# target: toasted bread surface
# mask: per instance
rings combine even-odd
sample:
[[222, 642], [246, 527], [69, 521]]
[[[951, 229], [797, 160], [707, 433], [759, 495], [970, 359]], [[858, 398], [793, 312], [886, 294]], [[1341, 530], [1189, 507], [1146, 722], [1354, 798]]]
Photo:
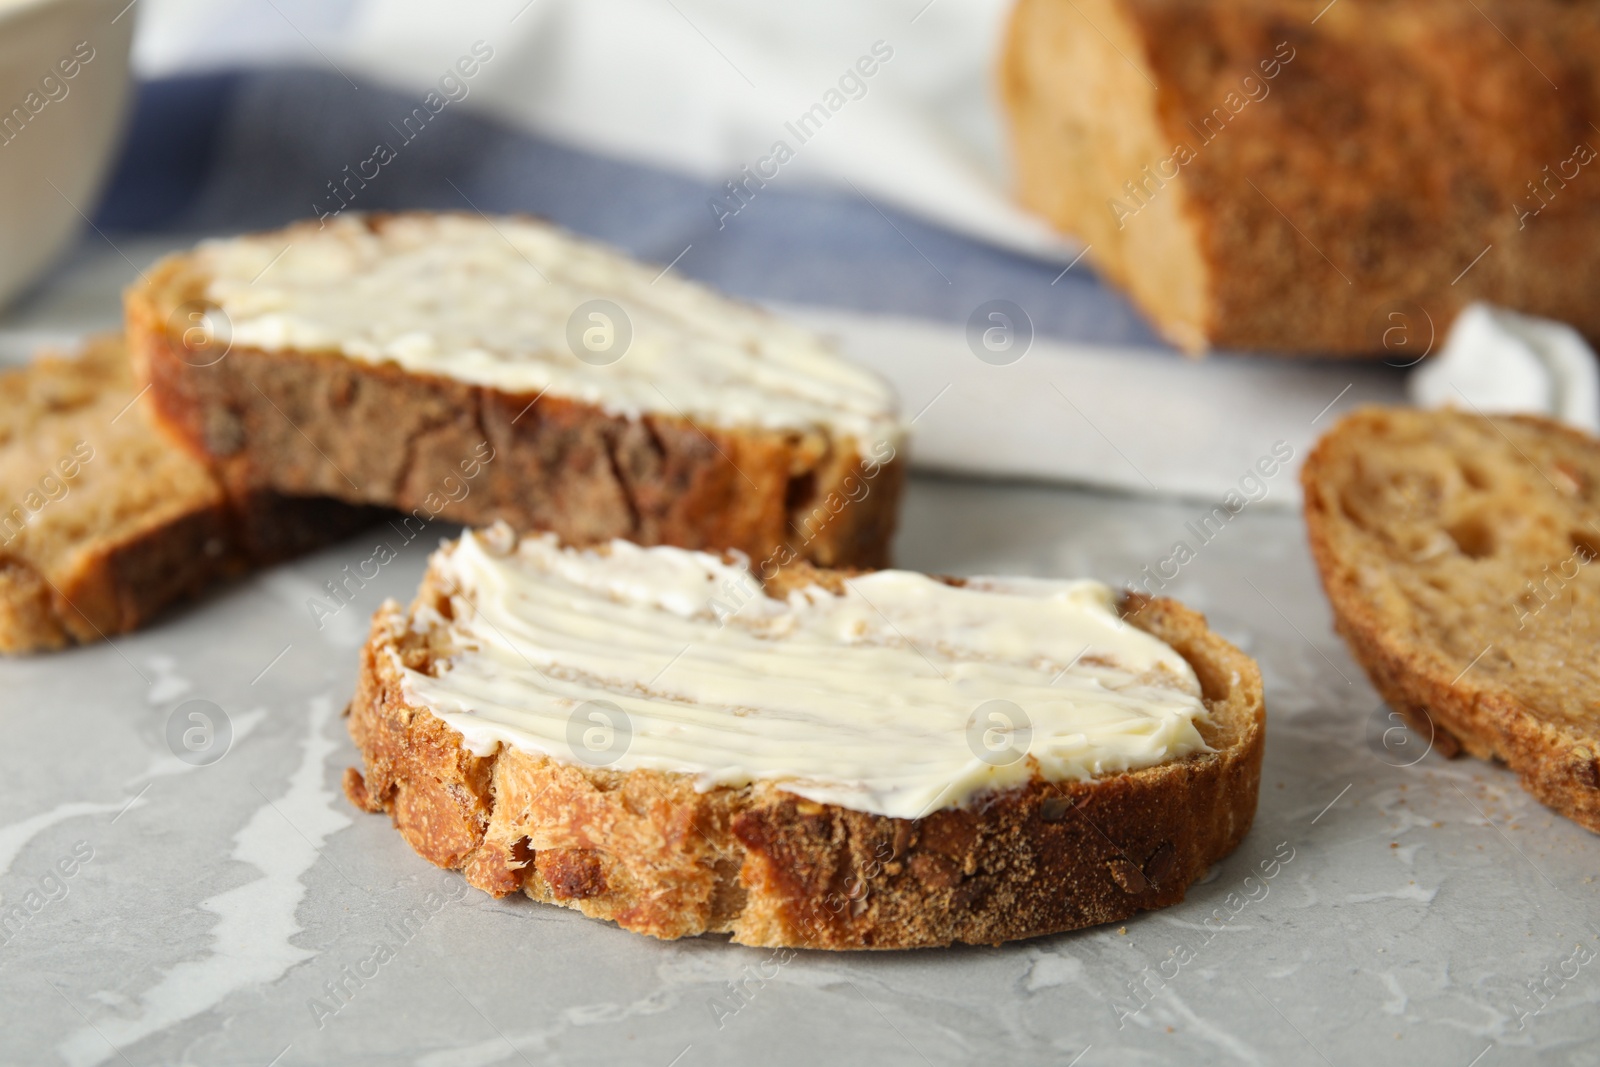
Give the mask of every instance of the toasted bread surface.
[[[172, 439], [218, 470], [226, 483], [300, 494], [319, 494], [477, 525], [505, 521], [520, 532], [552, 530], [571, 543], [594, 543], [620, 537], [644, 544], [744, 551], [756, 560], [804, 559], [827, 565], [881, 565], [886, 562], [904, 479], [904, 460], [893, 453], [824, 432], [718, 427], [655, 412], [623, 417], [588, 403], [545, 393], [514, 393], [449, 377], [345, 358], [337, 351], [266, 351], [215, 339], [196, 343], [188, 310], [208, 307], [208, 278], [194, 257], [179, 255], [161, 262], [125, 295], [129, 341], [157, 418]], [[368, 225], [382, 229], [387, 216], [368, 216]]]
[[[364, 771], [347, 770], [346, 795], [364, 810], [386, 812], [419, 855], [442, 867], [460, 869], [471, 884], [499, 897], [516, 891], [661, 938], [725, 932], [740, 944], [835, 949], [891, 949], [1008, 941], [1102, 923], [1181, 901], [1188, 886], [1243, 839], [1255, 812], [1264, 734], [1262, 683], [1256, 663], [1207, 629], [1203, 617], [1167, 599], [1125, 604], [1135, 624], [1167, 642], [1193, 666], [1211, 716], [1200, 727], [1211, 750], [1142, 770], [1080, 782], [1033, 782], [916, 819], [897, 819], [805, 800], [768, 783], [697, 791], [693, 776], [655, 770], [617, 771], [562, 762], [508, 746], [480, 758], [463, 749], [461, 736], [429, 711], [406, 702], [398, 665], [430, 672], [447, 652], [438, 629], [416, 620], [450, 608], [449, 597], [431, 572], [410, 612], [391, 601], [376, 613], [350, 715], [351, 734], [364, 757]], [[837, 592], [842, 573], [795, 564], [766, 584], [773, 593], [814, 583]]]
[[1384, 698], [1442, 752], [1503, 760], [1537, 799], [1591, 830], [1600, 832], [1600, 555], [1600, 441], [1545, 419], [1522, 416], [1487, 417], [1459, 412], [1366, 408], [1346, 417], [1319, 442], [1302, 471], [1310, 545], [1334, 611], [1336, 625]]
[[200, 462], [171, 445], [153, 430], [140, 402], [120, 336], [93, 339], [80, 357], [46, 357], [0, 376], [0, 581], [0, 651], [13, 653], [49, 649], [132, 630], [165, 606], [228, 575], [326, 543], [371, 521], [374, 514], [332, 501], [286, 499], [272, 493], [229, 494]]
[[1409, 0], [1021, 0], [1014, 10], [1002, 54], [1000, 79], [1023, 203], [1089, 245], [1089, 259], [1126, 289], [1174, 343], [1193, 350], [1214, 346], [1281, 353], [1385, 354], [1403, 334], [1411, 354], [1473, 300], [1486, 300], [1572, 323], [1592, 339], [1600, 336], [1600, 309], [1588, 290], [1600, 261], [1600, 186], [1583, 180], [1600, 144], [1587, 121], [1600, 107], [1591, 59], [1600, 44], [1600, 8], [1555, 0]]

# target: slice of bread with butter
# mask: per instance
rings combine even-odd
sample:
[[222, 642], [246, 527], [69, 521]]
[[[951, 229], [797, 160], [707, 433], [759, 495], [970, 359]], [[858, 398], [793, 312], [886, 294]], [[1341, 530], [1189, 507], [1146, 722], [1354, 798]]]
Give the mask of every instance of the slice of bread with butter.
[[995, 943], [1108, 922], [1183, 900], [1186, 888], [1239, 843], [1255, 815], [1264, 733], [1263, 683], [1256, 663], [1207, 628], [1204, 618], [1172, 601], [1116, 596], [1100, 583], [1016, 578], [941, 579], [904, 571], [855, 572], [752, 564], [745, 558], [617, 542], [583, 549], [499, 527], [464, 534], [435, 553], [414, 604], [386, 603], [375, 616], [349, 718], [366, 770], [347, 772], [346, 793], [360, 808], [386, 812], [417, 853], [498, 897], [519, 891], [660, 938], [727, 932], [739, 944], [844, 949]]
[[298, 223], [282, 231], [211, 241], [157, 264], [125, 296], [129, 337], [155, 416], [176, 440], [235, 484], [377, 504], [476, 525], [505, 521], [521, 531], [551, 530], [574, 544], [624, 537], [640, 543], [741, 550], [758, 560], [799, 558], [830, 566], [884, 564], [903, 482], [903, 428], [890, 387], [808, 332], [679, 277], [530, 218], [413, 213]]

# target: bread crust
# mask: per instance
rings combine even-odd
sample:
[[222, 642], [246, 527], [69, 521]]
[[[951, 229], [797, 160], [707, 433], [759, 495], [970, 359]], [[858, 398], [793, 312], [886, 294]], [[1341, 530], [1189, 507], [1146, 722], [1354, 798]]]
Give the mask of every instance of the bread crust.
[[[40, 514], [51, 524], [66, 503], [83, 510], [83, 520], [50, 526], [44, 540], [16, 538], [0, 549], [0, 653], [16, 654], [57, 649], [135, 630], [171, 604], [197, 594], [223, 580], [328, 544], [375, 521], [381, 512], [320, 498], [295, 498], [264, 490], [226, 491], [199, 465], [161, 442], [137, 406], [122, 338], [108, 335], [91, 340], [79, 359], [43, 358], [0, 379], [7, 406], [6, 423], [23, 435], [80, 436], [96, 454], [93, 485], [75, 487], [69, 478], [60, 503], [45, 503]], [[114, 479], [102, 467], [121, 463], [134, 464]], [[31, 468], [14, 472], [30, 482], [42, 473]], [[31, 461], [21, 456], [5, 456], [6, 463], [20, 466]]]
[[[1562, 721], [1520, 689], [1517, 673], [1500, 684], [1460, 656], [1447, 655], [1435, 635], [1405, 622], [1391, 605], [1394, 597], [1403, 597], [1384, 576], [1387, 569], [1405, 565], [1376, 557], [1358, 534], [1340, 496], [1349, 488], [1351, 463], [1380, 449], [1394, 450], [1383, 429], [1398, 420], [1427, 424], [1455, 420], [1488, 424], [1489, 420], [1454, 412], [1421, 412], [1365, 408], [1347, 416], [1327, 433], [1310, 454], [1302, 471], [1306, 525], [1311, 551], [1333, 611], [1335, 626], [1386, 702], [1441, 754], [1452, 757], [1464, 752], [1478, 758], [1504, 761], [1534, 798], [1590, 830], [1600, 833], [1600, 702], [1593, 691], [1586, 695], [1595, 715], [1586, 726], [1579, 721]], [[1575, 454], [1588, 454], [1592, 472], [1600, 472], [1600, 442], [1554, 421], [1532, 416], [1495, 416], [1503, 428], [1522, 427]], [[1576, 472], [1582, 493], [1594, 496], [1593, 473]], [[1544, 487], [1533, 470], [1526, 470], [1527, 488], [1541, 493]], [[1540, 576], [1538, 560], [1527, 567], [1530, 577]], [[1477, 605], [1462, 604], [1464, 618]], [[1592, 499], [1585, 507], [1596, 515]]]
[[[186, 349], [178, 309], [205, 306], [206, 281], [191, 258], [177, 255], [159, 263], [125, 297], [130, 344], [157, 420], [178, 444], [217, 469], [227, 484], [331, 496], [474, 525], [504, 521], [520, 532], [552, 530], [572, 544], [598, 543], [619, 536], [639, 543], [743, 551], [757, 561], [803, 559], [831, 566], [886, 564], [904, 478], [904, 462], [886, 442], [875, 456], [862, 455], [856, 442], [815, 432], [717, 429], [674, 416], [621, 417], [567, 398], [515, 393], [342, 357], [336, 352], [267, 352], [243, 346]], [[368, 225], [383, 226], [384, 216], [369, 216]]]
[[[692, 776], [646, 770], [622, 772], [561, 763], [507, 746], [482, 759], [463, 750], [459, 733], [404, 699], [397, 662], [426, 671], [435, 652], [392, 600], [376, 612], [348, 722], [366, 769], [346, 771], [346, 794], [357, 807], [387, 814], [418, 854], [497, 897], [518, 891], [661, 939], [720, 932], [745, 945], [821, 949], [895, 949], [1009, 941], [1109, 922], [1182, 901], [1188, 886], [1240, 843], [1255, 814], [1264, 736], [1263, 690], [1257, 664], [1206, 628], [1203, 617], [1169, 600], [1132, 599], [1132, 622], [1168, 642], [1194, 666], [1213, 719], [1201, 729], [1214, 750], [1144, 770], [1076, 784], [1039, 781], [915, 820], [896, 819], [808, 801], [767, 784], [695, 792]], [[447, 598], [429, 580], [415, 605], [447, 606]], [[801, 572], [830, 584], [836, 574]]]
[[[1600, 109], [1592, 58], [1600, 48], [1600, 11], [1591, 5], [1542, 0], [1410, 0], [1345, 0], [1331, 6], [1288, 0], [1024, 0], [1015, 9], [1001, 62], [1001, 91], [1011, 123], [1022, 202], [1092, 245], [1091, 259], [1132, 296], [1174, 342], [1186, 347], [1416, 357], [1470, 301], [1484, 300], [1569, 322], [1593, 340], [1600, 337], [1600, 308], [1589, 289], [1600, 264], [1600, 184], [1584, 180], [1600, 142], [1588, 122]], [[1181, 144], [1194, 158], [1161, 167]]]
[[87, 643], [139, 629], [171, 605], [199, 595], [225, 581], [335, 542], [373, 523], [383, 512], [319, 498], [296, 498], [263, 491], [236, 498], [225, 495], [193, 506], [179, 515], [158, 517], [141, 530], [84, 544], [71, 568], [49, 579], [22, 559], [0, 555], [0, 653], [19, 654], [58, 650], [75, 643]]

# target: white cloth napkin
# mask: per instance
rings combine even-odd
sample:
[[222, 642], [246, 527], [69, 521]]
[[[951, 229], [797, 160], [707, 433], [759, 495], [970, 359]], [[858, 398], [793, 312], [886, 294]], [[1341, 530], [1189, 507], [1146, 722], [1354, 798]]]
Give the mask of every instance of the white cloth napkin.
[[1456, 319], [1441, 354], [1419, 366], [1408, 381], [1411, 400], [1422, 407], [1458, 407], [1483, 413], [1527, 413], [1545, 415], [1594, 434], [1600, 434], [1600, 381], [1594, 352], [1577, 331], [1559, 322], [1524, 315], [1481, 303], [1470, 306]]
[[457, 0], [447, 5], [421, 0], [143, 0], [134, 67], [146, 76], [291, 60], [324, 64], [423, 92], [476, 41], [495, 50], [464, 102], [523, 128], [612, 156], [715, 179], [734, 179], [784, 141], [794, 153], [773, 179], [782, 186], [851, 185], [875, 202], [895, 205], [960, 231], [1026, 253], [1069, 262], [1080, 247], [1011, 204], [994, 88], [993, 62], [1009, 0], [816, 0], [800, 5], [721, 0]]

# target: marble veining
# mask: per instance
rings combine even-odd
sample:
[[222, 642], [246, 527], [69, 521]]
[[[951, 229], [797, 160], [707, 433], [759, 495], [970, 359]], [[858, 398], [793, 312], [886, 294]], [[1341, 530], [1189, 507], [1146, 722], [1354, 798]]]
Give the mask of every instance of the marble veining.
[[261, 877], [198, 903], [218, 918], [211, 931], [212, 948], [203, 958], [179, 962], [139, 996], [133, 1015], [101, 1018], [67, 1036], [58, 1050], [71, 1067], [93, 1067], [117, 1056], [118, 1050], [214, 1008], [235, 992], [271, 982], [315, 954], [292, 944], [292, 937], [301, 930], [295, 915], [307, 891], [302, 878], [319, 859], [321, 845], [331, 834], [351, 824], [350, 816], [333, 805], [340, 799], [326, 784], [327, 760], [339, 747], [327, 729], [335, 707], [329, 695], [312, 696], [301, 758], [281, 796], [263, 800], [234, 837], [231, 858], [255, 867]]

